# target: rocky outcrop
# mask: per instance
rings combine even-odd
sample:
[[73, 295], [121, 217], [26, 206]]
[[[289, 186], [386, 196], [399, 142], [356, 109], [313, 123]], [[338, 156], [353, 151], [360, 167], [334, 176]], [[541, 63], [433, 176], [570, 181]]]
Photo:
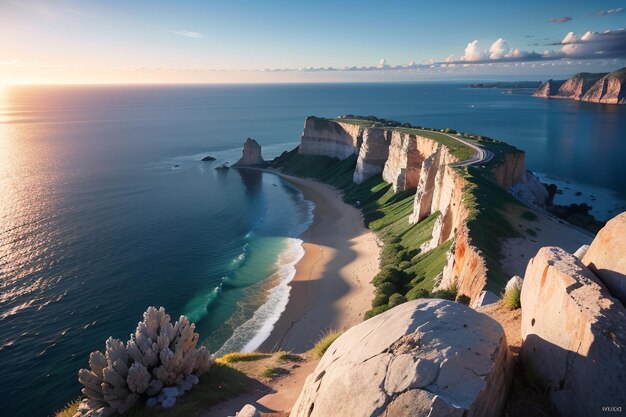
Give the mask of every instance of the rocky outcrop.
[[305, 155], [321, 155], [335, 158], [344, 159], [357, 153], [362, 141], [363, 133], [363, 129], [360, 125], [338, 122], [311, 116], [306, 118], [303, 132], [301, 138], [299, 148], [299, 153]]
[[550, 197], [549, 193], [544, 184], [540, 182], [538, 178], [530, 171], [526, 171], [521, 181], [512, 185], [509, 190], [516, 198], [532, 207], [532, 206], [542, 208], [548, 205]]
[[621, 301], [621, 303], [626, 307], [626, 211], [612, 219], [601, 229], [584, 255], [582, 259], [583, 264], [587, 265], [602, 281], [614, 297]]
[[261, 165], [265, 163], [262, 157], [262, 153], [261, 146], [255, 140], [251, 138], [247, 138], [244, 143], [242, 157], [232, 166], [248, 166]]
[[359, 149], [357, 162], [353, 177], [353, 181], [358, 184], [375, 175], [382, 172], [388, 157], [392, 133], [390, 130], [375, 128], [368, 128], [363, 131], [362, 143]]
[[313, 373], [307, 379], [303, 389], [291, 412], [290, 417], [317, 417], [340, 416], [344, 417], [381, 416], [446, 416], [489, 417], [501, 416], [510, 380], [510, 357], [503, 329], [496, 321], [461, 304], [435, 299], [423, 299], [405, 303], [349, 329], [330, 346]]
[[559, 89], [564, 82], [565, 81], [557, 81], [551, 79], [541, 84], [538, 88], [532, 95], [536, 97], [548, 98], [556, 95]]
[[538, 376], [539, 382], [545, 386], [555, 407], [561, 416], [595, 416], [604, 414], [602, 407], [623, 406], [626, 402], [626, 313], [623, 306], [612, 297], [597, 277], [574, 256], [557, 247], [547, 247], [541, 249], [528, 265], [521, 294], [522, 318], [521, 326], [523, 342], [521, 356], [526, 368]]
[[593, 85], [585, 94], [582, 99], [582, 101], [586, 101], [599, 103], [616, 104], [626, 104], [626, 67], [620, 70], [606, 75]]
[[580, 73], [573, 76], [569, 79], [565, 81], [557, 81], [549, 80], [538, 88], [533, 95], [537, 97], [548, 98], [558, 98], [571, 99], [590, 102], [613, 104], [626, 104], [626, 67], [608, 74], [606, 73]]

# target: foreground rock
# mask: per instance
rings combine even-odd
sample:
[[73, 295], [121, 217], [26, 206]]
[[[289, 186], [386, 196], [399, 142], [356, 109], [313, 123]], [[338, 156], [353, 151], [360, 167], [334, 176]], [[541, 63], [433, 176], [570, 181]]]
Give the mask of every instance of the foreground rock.
[[527, 369], [538, 376], [539, 381], [549, 392], [554, 406], [562, 416], [589, 416], [604, 415], [602, 407], [626, 406], [626, 314], [622, 305], [611, 296], [594, 274], [572, 255], [556, 247], [541, 248], [528, 265], [521, 294], [522, 316], [522, 359]]
[[232, 166], [250, 166], [261, 165], [266, 164], [261, 154], [262, 150], [260, 145], [255, 140], [251, 138], [247, 138], [244, 144], [242, 157]]
[[502, 412], [509, 382], [509, 354], [503, 329], [496, 321], [463, 305], [444, 300], [420, 299], [403, 304], [351, 328], [331, 345], [312, 375], [307, 378], [303, 389], [291, 412], [290, 417], [302, 417], [427, 416], [499, 416]]
[[622, 304], [626, 306], [626, 211], [612, 219], [602, 228], [593, 241], [582, 258], [582, 262], [590, 268], [603, 282], [614, 297], [620, 300]]

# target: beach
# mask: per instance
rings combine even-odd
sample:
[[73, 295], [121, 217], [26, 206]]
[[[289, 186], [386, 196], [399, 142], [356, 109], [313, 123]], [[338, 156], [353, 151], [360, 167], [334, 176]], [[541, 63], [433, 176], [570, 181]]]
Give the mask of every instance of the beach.
[[260, 347], [260, 351], [288, 350], [298, 353], [309, 350], [322, 335], [331, 331], [343, 331], [362, 321], [365, 312], [370, 309], [375, 287], [370, 283], [379, 270], [380, 245], [375, 234], [364, 227], [362, 214], [358, 209], [343, 202], [338, 191], [327, 185], [310, 180], [284, 175], [273, 171], [302, 191], [304, 198], [315, 203], [313, 223], [301, 237], [305, 254], [296, 266], [296, 274], [290, 284], [291, 288], [289, 302], [270, 335]]

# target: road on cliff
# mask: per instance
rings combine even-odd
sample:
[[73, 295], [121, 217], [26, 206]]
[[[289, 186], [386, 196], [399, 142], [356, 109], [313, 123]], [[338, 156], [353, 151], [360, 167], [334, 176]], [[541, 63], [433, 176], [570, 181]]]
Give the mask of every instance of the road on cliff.
[[462, 139], [457, 136], [452, 135], [444, 133], [440, 133], [446, 136], [459, 142], [473, 149], [476, 153], [470, 158], [450, 165], [460, 167], [465, 166], [487, 164], [494, 156], [493, 152], [489, 151], [478, 145], [469, 141]]

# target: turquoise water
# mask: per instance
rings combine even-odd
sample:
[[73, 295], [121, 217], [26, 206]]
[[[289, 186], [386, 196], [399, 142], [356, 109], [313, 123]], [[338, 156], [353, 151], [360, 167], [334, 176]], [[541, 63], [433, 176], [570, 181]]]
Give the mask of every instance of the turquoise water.
[[[218, 163], [237, 160], [243, 140], [250, 135], [263, 144], [266, 158], [296, 146], [306, 115], [371, 114], [425, 126], [450, 127], [503, 139], [527, 151], [528, 167], [588, 192], [602, 190], [603, 211], [617, 210], [626, 198], [626, 166], [620, 159], [626, 152], [626, 108], [565, 101], [545, 101], [522, 94], [507, 95], [497, 90], [470, 90], [454, 84], [316, 85], [140, 87], [18, 87], [0, 93], [0, 391], [4, 393], [3, 413], [14, 416], [45, 416], [79, 393], [76, 371], [87, 364], [88, 352], [102, 348], [108, 335], [126, 339], [148, 305], [163, 305], [175, 317], [184, 313], [197, 322], [202, 341], [214, 351], [224, 346], [226, 350], [251, 349], [268, 333], [288, 294], [287, 283], [302, 249], [297, 238], [310, 221], [311, 207], [299, 192], [275, 176], [254, 171], [214, 171]], [[199, 161], [207, 153], [219, 158], [213, 163]]]

